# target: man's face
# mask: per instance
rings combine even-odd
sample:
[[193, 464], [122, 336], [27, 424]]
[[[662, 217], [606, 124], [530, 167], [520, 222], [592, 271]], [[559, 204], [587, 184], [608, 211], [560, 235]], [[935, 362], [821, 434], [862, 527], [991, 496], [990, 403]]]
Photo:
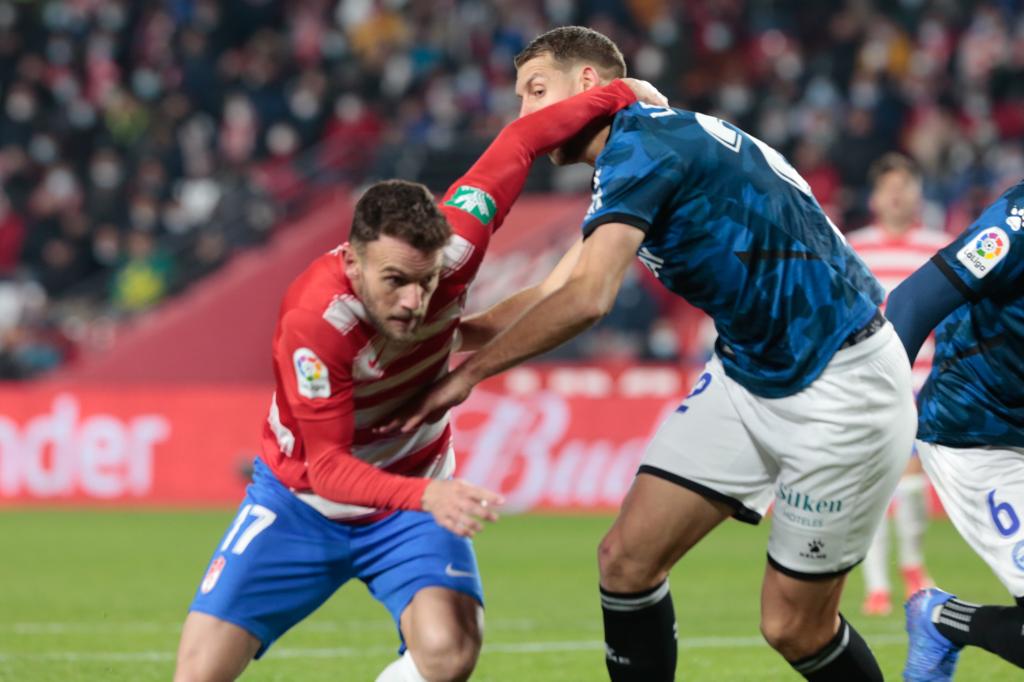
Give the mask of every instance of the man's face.
[[406, 342], [413, 339], [424, 318], [432, 295], [437, 288], [442, 264], [442, 250], [423, 252], [399, 239], [384, 235], [360, 247], [347, 243], [343, 248], [343, 257], [347, 274], [372, 323], [382, 335], [393, 341]]
[[[525, 62], [517, 69], [516, 93], [521, 99], [520, 118], [580, 93], [600, 83], [596, 80], [596, 73], [593, 68], [582, 65], [565, 67], [556, 62], [550, 54], [544, 53]], [[549, 156], [556, 166], [574, 162], [577, 151], [571, 141], [561, 148], [554, 150]]]
[[921, 207], [922, 190], [920, 181], [911, 174], [903, 170], [896, 169], [883, 174], [877, 181], [870, 199], [870, 207], [878, 222], [886, 226], [910, 228], [918, 220]]

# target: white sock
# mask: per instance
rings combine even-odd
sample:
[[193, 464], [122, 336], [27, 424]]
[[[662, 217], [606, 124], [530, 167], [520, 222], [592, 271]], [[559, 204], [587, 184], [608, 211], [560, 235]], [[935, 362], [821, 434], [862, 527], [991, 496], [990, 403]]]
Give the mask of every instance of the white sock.
[[428, 682], [419, 672], [408, 650], [404, 654], [385, 668], [376, 679], [376, 682]]
[[927, 514], [925, 493], [927, 480], [924, 474], [909, 474], [900, 479], [896, 491], [896, 504], [894, 516], [898, 539], [900, 566], [904, 568], [922, 566], [924, 561], [922, 548], [927, 519]]
[[884, 516], [877, 530], [869, 547], [863, 563], [864, 569], [865, 586], [868, 593], [879, 591], [890, 591], [888, 564], [888, 544], [889, 540], [888, 527], [888, 518]]

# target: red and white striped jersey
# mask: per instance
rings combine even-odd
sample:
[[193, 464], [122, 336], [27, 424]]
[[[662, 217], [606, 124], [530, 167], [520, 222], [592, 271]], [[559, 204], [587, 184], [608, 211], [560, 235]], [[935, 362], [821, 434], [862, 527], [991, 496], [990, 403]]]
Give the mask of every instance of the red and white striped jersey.
[[[377, 507], [336, 500], [321, 494], [311, 477], [308, 442], [322, 421], [330, 421], [329, 434], [320, 437], [330, 457], [352, 457], [387, 472], [408, 477], [434, 478], [450, 476], [455, 468], [448, 417], [408, 434], [384, 436], [374, 434], [371, 428], [422, 388], [446, 374], [465, 291], [485, 252], [490, 232], [481, 225], [467, 234], [455, 234], [445, 251], [443, 276], [414, 341], [402, 345], [388, 340], [373, 327], [345, 274], [340, 249], [318, 258], [286, 294], [274, 347], [276, 387], [264, 433], [264, 458], [277, 477], [305, 501], [329, 518], [339, 519], [373, 515]], [[412, 504], [420, 500], [423, 484], [410, 490], [411, 500], [395, 500]], [[369, 502], [355, 489], [344, 494], [345, 499]]]
[[371, 428], [426, 386], [446, 374], [468, 288], [476, 274], [493, 231], [499, 227], [522, 188], [533, 159], [569, 140], [584, 128], [635, 102], [631, 89], [617, 81], [523, 117], [507, 126], [473, 167], [449, 189], [439, 205], [454, 233], [445, 249], [441, 280], [414, 341], [398, 344], [377, 333], [346, 276], [339, 248], [319, 258], [292, 283], [283, 300], [273, 343], [276, 388], [264, 430], [263, 458], [281, 483], [328, 518], [367, 521], [397, 509], [420, 509], [423, 492], [430, 479], [450, 477], [455, 467], [448, 416], [408, 434], [377, 435]]
[[[916, 227], [899, 236], [894, 236], [877, 226], [869, 226], [850, 233], [847, 237], [850, 245], [862, 259], [884, 288], [887, 296], [899, 284], [927, 262], [935, 253], [949, 243], [949, 237], [941, 232]], [[915, 360], [913, 370], [915, 390], [919, 390], [931, 369], [934, 350], [934, 339], [930, 335]]]

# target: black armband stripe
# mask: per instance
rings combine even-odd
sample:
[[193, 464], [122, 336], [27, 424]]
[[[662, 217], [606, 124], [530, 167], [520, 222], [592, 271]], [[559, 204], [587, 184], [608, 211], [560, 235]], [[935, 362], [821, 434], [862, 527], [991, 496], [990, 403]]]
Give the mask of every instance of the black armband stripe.
[[973, 303], [981, 300], [981, 296], [965, 284], [952, 268], [938, 252], [930, 259], [943, 274], [964, 297], [969, 301]]
[[584, 225], [583, 230], [583, 238], [585, 239], [591, 235], [599, 226], [610, 223], [623, 223], [638, 228], [647, 235], [651, 227], [650, 223], [644, 219], [631, 214], [614, 212], [599, 216], [592, 221]]

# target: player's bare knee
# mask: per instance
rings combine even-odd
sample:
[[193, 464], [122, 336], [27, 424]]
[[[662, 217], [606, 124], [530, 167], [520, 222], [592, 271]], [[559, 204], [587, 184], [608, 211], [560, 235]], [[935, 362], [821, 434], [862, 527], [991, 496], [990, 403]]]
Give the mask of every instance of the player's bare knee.
[[835, 634], [829, 626], [818, 619], [806, 618], [796, 612], [787, 613], [766, 613], [761, 615], [760, 630], [767, 643], [789, 661], [795, 661], [813, 655], [821, 650], [832, 638]]
[[229, 682], [235, 678], [224, 671], [213, 657], [203, 652], [197, 646], [180, 652], [178, 658], [173, 680], [177, 682]]
[[417, 634], [414, 645], [410, 647], [413, 659], [421, 675], [432, 682], [457, 682], [468, 679], [474, 668], [480, 651], [482, 638], [478, 630], [451, 625], [426, 628]]
[[605, 588], [614, 592], [635, 592], [651, 588], [661, 583], [667, 576], [667, 569], [630, 548], [613, 529], [602, 540], [598, 548], [598, 560], [601, 583]]
[[237, 678], [242, 673], [261, 645], [254, 636], [238, 627], [204, 614], [193, 612], [186, 618], [177, 655], [174, 682], [229, 682]]

